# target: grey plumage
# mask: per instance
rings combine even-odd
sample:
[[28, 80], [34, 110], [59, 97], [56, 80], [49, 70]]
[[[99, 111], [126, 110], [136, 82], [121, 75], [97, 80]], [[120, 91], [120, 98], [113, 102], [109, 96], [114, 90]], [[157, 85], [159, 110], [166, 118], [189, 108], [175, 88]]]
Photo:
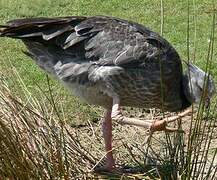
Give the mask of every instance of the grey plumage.
[[216, 90], [214, 81], [212, 77], [207, 73], [206, 73], [196, 66], [192, 64], [186, 63], [188, 68], [186, 72], [183, 76], [183, 80], [184, 92], [189, 102], [193, 102], [198, 103], [201, 101], [201, 98], [204, 94], [205, 105], [208, 106], [213, 95], [215, 94]]
[[[21, 19], [10, 21], [7, 25], [0, 27], [0, 36], [4, 36], [22, 39], [29, 51], [30, 55], [40, 67], [60, 80], [74, 92], [74, 94], [80, 97], [89, 103], [99, 105], [109, 109], [112, 105], [112, 98], [118, 96], [121, 101], [121, 105], [126, 106], [153, 108], [162, 108], [168, 111], [180, 111], [187, 107], [194, 102], [198, 102], [202, 94], [201, 83], [206, 75], [202, 70], [188, 63], [190, 73], [183, 75], [180, 57], [176, 51], [166, 40], [156, 33], [141, 25], [136, 23], [116, 18], [103, 16], [85, 17], [71, 16], [73, 17], [51, 18], [41, 18]], [[208, 84], [208, 94], [209, 98], [213, 95], [215, 88], [212, 78], [209, 75]], [[193, 87], [191, 92], [189, 81], [194, 80]], [[192, 77], [187, 75], [191, 73]]]

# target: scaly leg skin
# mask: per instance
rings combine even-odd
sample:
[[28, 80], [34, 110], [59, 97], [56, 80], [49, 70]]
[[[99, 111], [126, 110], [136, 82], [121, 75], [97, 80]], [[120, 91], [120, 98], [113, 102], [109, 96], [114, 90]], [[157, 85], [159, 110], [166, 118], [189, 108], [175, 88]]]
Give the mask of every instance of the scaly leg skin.
[[106, 163], [105, 167], [97, 167], [98, 171], [115, 171], [115, 161], [113, 157], [112, 148], [112, 118], [116, 121], [121, 124], [125, 124], [138, 126], [146, 128], [148, 128], [152, 133], [156, 131], [161, 131], [174, 132], [179, 130], [176, 128], [171, 128], [167, 127], [167, 123], [169, 123], [175, 121], [180, 118], [183, 117], [188, 114], [192, 111], [189, 109], [175, 116], [174, 116], [162, 119], [164, 120], [154, 121], [146, 120], [146, 121], [135, 119], [137, 118], [128, 118], [124, 116], [121, 112], [120, 105], [120, 101], [117, 97], [113, 99], [113, 104], [112, 111], [108, 110], [105, 111], [105, 114], [103, 119], [102, 126], [103, 135], [105, 143], [105, 149], [107, 153], [106, 156]]
[[147, 120], [143, 121], [135, 118], [128, 118], [124, 116], [123, 115], [120, 108], [120, 102], [119, 98], [113, 98], [113, 104], [111, 117], [116, 121], [121, 124], [125, 124], [138, 126], [142, 127], [147, 128], [152, 132], [159, 131], [174, 132], [179, 130], [177, 128], [173, 128], [167, 127], [167, 124], [185, 116], [192, 112], [191, 109], [187, 109], [187, 110], [183, 112], [178, 114], [178, 115], [166, 118], [162, 119], [164, 120], [155, 121], [151, 121]]
[[[115, 161], [113, 157], [112, 148], [112, 123], [111, 114], [111, 110], [106, 110], [104, 116], [102, 123], [102, 128], [103, 136], [105, 144], [105, 149], [107, 153], [106, 156], [106, 163], [104, 169], [108, 171], [112, 171], [113, 170], [115, 165]], [[103, 169], [102, 167], [101, 169]]]

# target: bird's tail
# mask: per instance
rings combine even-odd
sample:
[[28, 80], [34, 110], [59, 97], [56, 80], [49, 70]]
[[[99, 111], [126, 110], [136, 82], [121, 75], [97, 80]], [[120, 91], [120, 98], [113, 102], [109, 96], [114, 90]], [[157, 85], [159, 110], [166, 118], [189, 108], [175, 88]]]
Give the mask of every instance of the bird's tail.
[[35, 18], [17, 19], [10, 21], [5, 25], [0, 25], [0, 36], [5, 37], [3, 36], [14, 38], [27, 39], [38, 38], [38, 39], [42, 38], [47, 41], [52, 39], [68, 31], [72, 31], [75, 26], [86, 18], [87, 17], [77, 16], [71, 16], [69, 17], [48, 18], [43, 17], [39, 18]]
[[[56, 63], [60, 60], [64, 62], [64, 61], [73, 60], [74, 56], [72, 52], [68, 53], [64, 51], [65, 47], [68, 43], [73, 44], [69, 41], [74, 39], [67, 38], [73, 36], [75, 26], [81, 22], [86, 19], [86, 17], [74, 16], [69, 17], [47, 18], [44, 17], [40, 18], [36, 18], [18, 19], [10, 21], [5, 25], [0, 25], [0, 37], [7, 37], [21, 39], [24, 43], [29, 51], [24, 53], [29, 56], [43, 69], [49, 73], [55, 75], [56, 73], [54, 67]], [[81, 39], [77, 38], [77, 41], [82, 40], [82, 36]], [[58, 48], [59, 45], [63, 48]]]

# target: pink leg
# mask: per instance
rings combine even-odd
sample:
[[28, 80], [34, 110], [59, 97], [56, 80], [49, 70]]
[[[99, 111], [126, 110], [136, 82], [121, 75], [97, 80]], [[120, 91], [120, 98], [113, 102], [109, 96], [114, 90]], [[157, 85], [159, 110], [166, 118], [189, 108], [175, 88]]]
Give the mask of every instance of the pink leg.
[[106, 168], [105, 166], [106, 170], [107, 170], [111, 171], [114, 167], [115, 165], [115, 161], [113, 157], [112, 148], [112, 125], [111, 112], [110, 110], [106, 110], [104, 116], [102, 124], [102, 130], [105, 143], [105, 149], [107, 153], [106, 156]]

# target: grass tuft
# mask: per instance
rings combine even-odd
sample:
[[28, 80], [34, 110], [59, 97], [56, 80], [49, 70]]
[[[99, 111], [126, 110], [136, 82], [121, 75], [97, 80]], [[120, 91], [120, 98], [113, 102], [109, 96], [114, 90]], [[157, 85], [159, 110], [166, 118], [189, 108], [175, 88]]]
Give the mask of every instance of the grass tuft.
[[[101, 112], [100, 108], [94, 107], [81, 103], [63, 90], [56, 82], [51, 80], [40, 71], [21, 53], [24, 49], [24, 45], [19, 45], [16, 40], [1, 38], [0, 59], [0, 168], [0, 179], [163, 179], [167, 180], [174, 179], [217, 179], [217, 150], [216, 146], [217, 140], [217, 115], [216, 111], [217, 105], [216, 96], [209, 108], [205, 110], [203, 98], [201, 102], [199, 108], [193, 107], [194, 113], [190, 116], [185, 117], [173, 124], [186, 132], [169, 133], [158, 133], [152, 134], [141, 128], [122, 126], [114, 123], [114, 152], [117, 159], [117, 165], [122, 171], [111, 173], [97, 173], [93, 170], [103, 164], [105, 155], [99, 120]], [[160, 33], [173, 44], [182, 58], [192, 61], [213, 75], [215, 80], [217, 76], [216, 63], [216, 4], [212, 1], [175, 1], [171, 0], [163, 1], [134, 0], [133, 4], [130, 0], [123, 1], [119, 0], [104, 1], [98, 0], [77, 0], [73, 1], [69, 0], [59, 1], [55, 0], [0, 0], [0, 20], [2, 24], [6, 21], [14, 18], [40, 16], [96, 15], [111, 15], [139, 22]], [[173, 115], [166, 112], [162, 113], [156, 110], [152, 110], [148, 113], [142, 109], [125, 108], [125, 115], [133, 117], [141, 117], [147, 119], [159, 119]]]

